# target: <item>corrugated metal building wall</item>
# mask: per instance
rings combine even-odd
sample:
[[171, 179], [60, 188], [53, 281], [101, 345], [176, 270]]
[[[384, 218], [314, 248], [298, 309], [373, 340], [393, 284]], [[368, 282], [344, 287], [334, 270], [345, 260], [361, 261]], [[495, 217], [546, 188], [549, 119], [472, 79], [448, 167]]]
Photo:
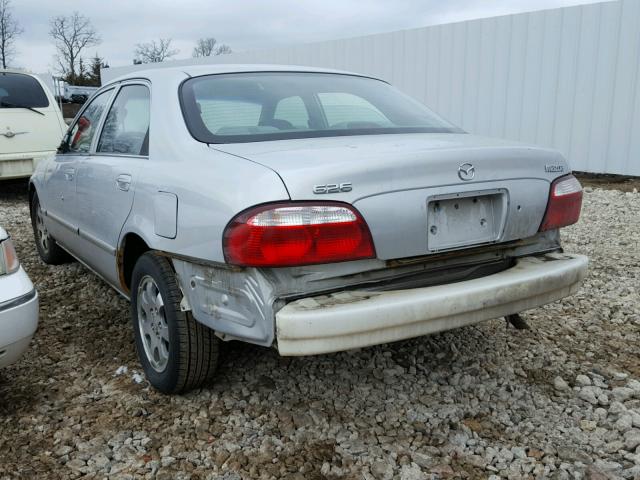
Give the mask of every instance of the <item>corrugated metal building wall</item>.
[[[524, 141], [558, 149], [568, 157], [574, 170], [634, 175], [640, 175], [640, 0], [621, 0], [447, 24], [369, 36], [199, 59], [199, 63], [274, 63], [319, 66], [355, 71], [383, 78], [429, 106], [442, 115], [472, 133]], [[109, 79], [138, 67], [103, 69], [104, 79]], [[169, 66], [192, 63], [194, 59], [157, 64]]]

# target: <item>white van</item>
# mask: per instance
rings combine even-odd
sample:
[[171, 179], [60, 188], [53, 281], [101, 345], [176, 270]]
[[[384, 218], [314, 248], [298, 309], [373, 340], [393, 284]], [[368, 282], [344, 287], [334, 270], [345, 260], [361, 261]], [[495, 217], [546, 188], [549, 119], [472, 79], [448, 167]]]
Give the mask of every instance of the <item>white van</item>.
[[0, 70], [0, 179], [21, 178], [30, 176], [39, 160], [55, 152], [66, 130], [64, 120], [52, 94], [42, 81], [34, 75], [14, 71]]

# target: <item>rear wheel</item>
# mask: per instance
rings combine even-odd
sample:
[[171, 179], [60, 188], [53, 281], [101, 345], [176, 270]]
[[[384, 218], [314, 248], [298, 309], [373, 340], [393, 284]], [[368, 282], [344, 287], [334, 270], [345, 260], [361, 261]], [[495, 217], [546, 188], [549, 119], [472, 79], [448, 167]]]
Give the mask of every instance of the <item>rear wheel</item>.
[[33, 231], [37, 250], [41, 259], [47, 264], [56, 265], [67, 263], [73, 260], [71, 256], [57, 244], [55, 240], [50, 234], [44, 222], [44, 218], [37, 194], [32, 197], [30, 213]]
[[181, 393], [200, 386], [213, 377], [217, 364], [220, 342], [212, 330], [195, 320], [190, 313], [181, 311], [180, 306], [182, 296], [169, 260], [150, 251], [141, 256], [135, 265], [132, 277], [131, 306], [131, 313], [138, 355], [147, 378], [154, 387], [165, 393]]

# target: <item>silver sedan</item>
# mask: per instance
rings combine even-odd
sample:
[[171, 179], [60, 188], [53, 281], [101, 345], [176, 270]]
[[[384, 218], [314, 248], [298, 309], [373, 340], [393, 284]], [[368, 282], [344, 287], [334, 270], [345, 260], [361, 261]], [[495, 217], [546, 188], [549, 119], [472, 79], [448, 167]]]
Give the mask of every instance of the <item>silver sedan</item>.
[[234, 339], [277, 348], [281, 355], [321, 354], [406, 339], [511, 314], [563, 298], [576, 291], [587, 270], [587, 258], [562, 252], [558, 229], [578, 221], [583, 191], [564, 158], [555, 151], [469, 135], [385, 82], [361, 75], [312, 68], [250, 65], [219, 65], [155, 69], [133, 73], [102, 86], [73, 121], [56, 155], [40, 164], [30, 183], [31, 211], [38, 251], [45, 263], [58, 264], [75, 257], [129, 300], [139, 358], [150, 382], [163, 392], [181, 392], [202, 384], [214, 375], [220, 342]]

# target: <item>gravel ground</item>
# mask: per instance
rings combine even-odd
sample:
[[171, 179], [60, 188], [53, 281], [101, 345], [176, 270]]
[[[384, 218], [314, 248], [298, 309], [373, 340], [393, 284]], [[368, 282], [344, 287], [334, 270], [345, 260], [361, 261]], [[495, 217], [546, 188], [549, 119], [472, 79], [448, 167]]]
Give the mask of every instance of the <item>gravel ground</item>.
[[77, 263], [57, 268], [46, 266], [36, 256], [23, 189], [0, 187], [0, 221], [14, 236], [20, 256], [41, 294], [41, 325], [29, 351], [19, 363], [0, 372], [0, 478], [284, 478], [297, 479], [554, 478], [640, 478], [640, 193], [587, 188], [582, 222], [563, 231], [566, 250], [591, 256], [590, 273], [581, 291], [572, 298], [525, 313], [533, 330], [517, 331], [499, 320], [432, 336], [346, 353], [304, 358], [280, 358], [275, 351], [241, 344], [228, 344], [215, 384], [182, 397], [166, 397], [152, 390], [140, 375], [128, 318], [128, 304]]

